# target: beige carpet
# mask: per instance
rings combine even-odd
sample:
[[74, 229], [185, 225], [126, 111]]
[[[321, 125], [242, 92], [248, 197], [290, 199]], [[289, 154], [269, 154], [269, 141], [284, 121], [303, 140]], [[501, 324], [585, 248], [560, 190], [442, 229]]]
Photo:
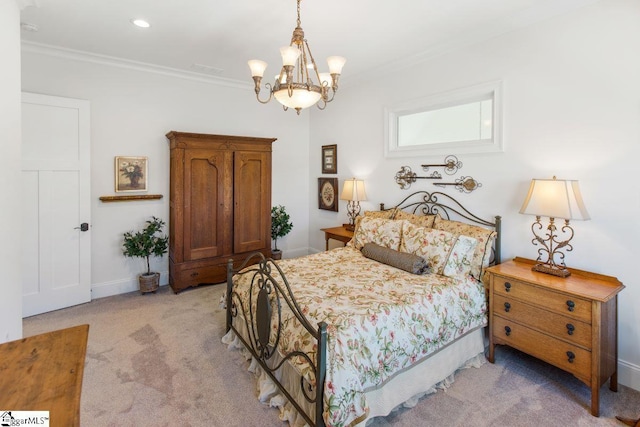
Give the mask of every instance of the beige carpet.
[[[218, 306], [224, 285], [214, 285], [186, 290], [176, 296], [168, 287], [163, 287], [155, 294], [132, 293], [100, 299], [90, 303], [24, 319], [24, 335], [28, 336], [85, 323], [90, 325], [81, 407], [81, 426], [285, 426], [278, 418], [278, 411], [259, 403], [255, 397], [255, 383], [246, 361], [235, 351], [228, 351], [220, 340], [224, 332], [225, 312]], [[399, 410], [384, 418], [374, 419], [372, 426], [623, 426], [614, 417], [620, 415], [637, 418], [640, 414], [640, 392], [621, 386], [618, 393], [613, 393], [605, 385], [601, 390], [601, 417], [589, 416], [590, 390], [570, 375], [516, 351], [499, 346], [495, 363], [460, 371], [452, 387], [421, 399], [415, 408]]]

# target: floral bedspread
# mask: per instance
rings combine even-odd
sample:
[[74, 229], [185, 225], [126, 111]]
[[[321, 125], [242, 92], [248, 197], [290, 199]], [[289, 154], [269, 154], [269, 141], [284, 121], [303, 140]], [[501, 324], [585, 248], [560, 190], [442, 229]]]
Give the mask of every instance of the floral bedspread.
[[[328, 323], [327, 368], [324, 390], [325, 408], [324, 416], [326, 425], [334, 427], [348, 426], [360, 422], [367, 416], [368, 408], [364, 392], [382, 384], [394, 375], [473, 329], [486, 325], [487, 311], [484, 289], [481, 283], [472, 278], [459, 280], [433, 274], [414, 275], [364, 257], [358, 249], [345, 247], [305, 257], [278, 261], [303, 312], [314, 326], [321, 321]], [[285, 310], [282, 320], [285, 329], [279, 345], [279, 352], [283, 355], [295, 350], [305, 351], [315, 357], [316, 343], [301, 325], [292, 320], [293, 314]], [[246, 274], [234, 287], [246, 299], [249, 278]], [[310, 380], [309, 367], [300, 357], [295, 368]]]

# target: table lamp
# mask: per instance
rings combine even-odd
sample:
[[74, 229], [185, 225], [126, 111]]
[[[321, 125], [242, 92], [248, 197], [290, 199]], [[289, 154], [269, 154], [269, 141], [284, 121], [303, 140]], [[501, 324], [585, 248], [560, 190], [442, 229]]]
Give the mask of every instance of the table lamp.
[[348, 201], [347, 208], [347, 213], [349, 220], [349, 224], [345, 225], [348, 230], [353, 231], [355, 227], [355, 219], [359, 214], [361, 209], [360, 206], [360, 201], [367, 201], [363, 180], [358, 180], [353, 178], [345, 181], [343, 187], [341, 194], [340, 199]]
[[[532, 179], [527, 196], [519, 212], [522, 214], [535, 215], [537, 220], [531, 226], [534, 236], [532, 244], [543, 246], [538, 251], [538, 263], [533, 266], [532, 270], [566, 278], [571, 274], [564, 262], [565, 255], [562, 250], [571, 251], [573, 248], [570, 242], [574, 235], [574, 231], [570, 225], [570, 220], [586, 220], [590, 218], [583, 201], [577, 180], [558, 180], [554, 175], [553, 179]], [[543, 236], [543, 226], [541, 222], [541, 216], [549, 217], [549, 223]], [[565, 219], [565, 223], [559, 231], [554, 222], [555, 218]], [[558, 231], [562, 232], [562, 237], [558, 237]]]

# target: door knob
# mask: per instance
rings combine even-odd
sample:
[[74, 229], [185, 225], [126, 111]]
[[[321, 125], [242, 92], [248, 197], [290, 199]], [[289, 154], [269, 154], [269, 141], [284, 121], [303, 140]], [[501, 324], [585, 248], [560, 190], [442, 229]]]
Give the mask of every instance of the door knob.
[[87, 223], [83, 223], [79, 226], [81, 227], [76, 227], [73, 229], [79, 229], [84, 232], [88, 231], [89, 227], [89, 224]]

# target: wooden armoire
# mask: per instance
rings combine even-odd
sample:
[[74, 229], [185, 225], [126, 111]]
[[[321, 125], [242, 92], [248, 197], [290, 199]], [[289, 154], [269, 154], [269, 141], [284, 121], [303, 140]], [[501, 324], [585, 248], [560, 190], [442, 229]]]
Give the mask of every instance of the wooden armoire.
[[189, 133], [172, 131], [166, 135], [170, 142], [169, 282], [175, 294], [186, 288], [203, 284], [225, 282], [227, 261], [232, 257], [237, 268], [249, 253], [260, 251], [266, 256], [271, 255], [271, 166], [272, 144], [276, 139]]

